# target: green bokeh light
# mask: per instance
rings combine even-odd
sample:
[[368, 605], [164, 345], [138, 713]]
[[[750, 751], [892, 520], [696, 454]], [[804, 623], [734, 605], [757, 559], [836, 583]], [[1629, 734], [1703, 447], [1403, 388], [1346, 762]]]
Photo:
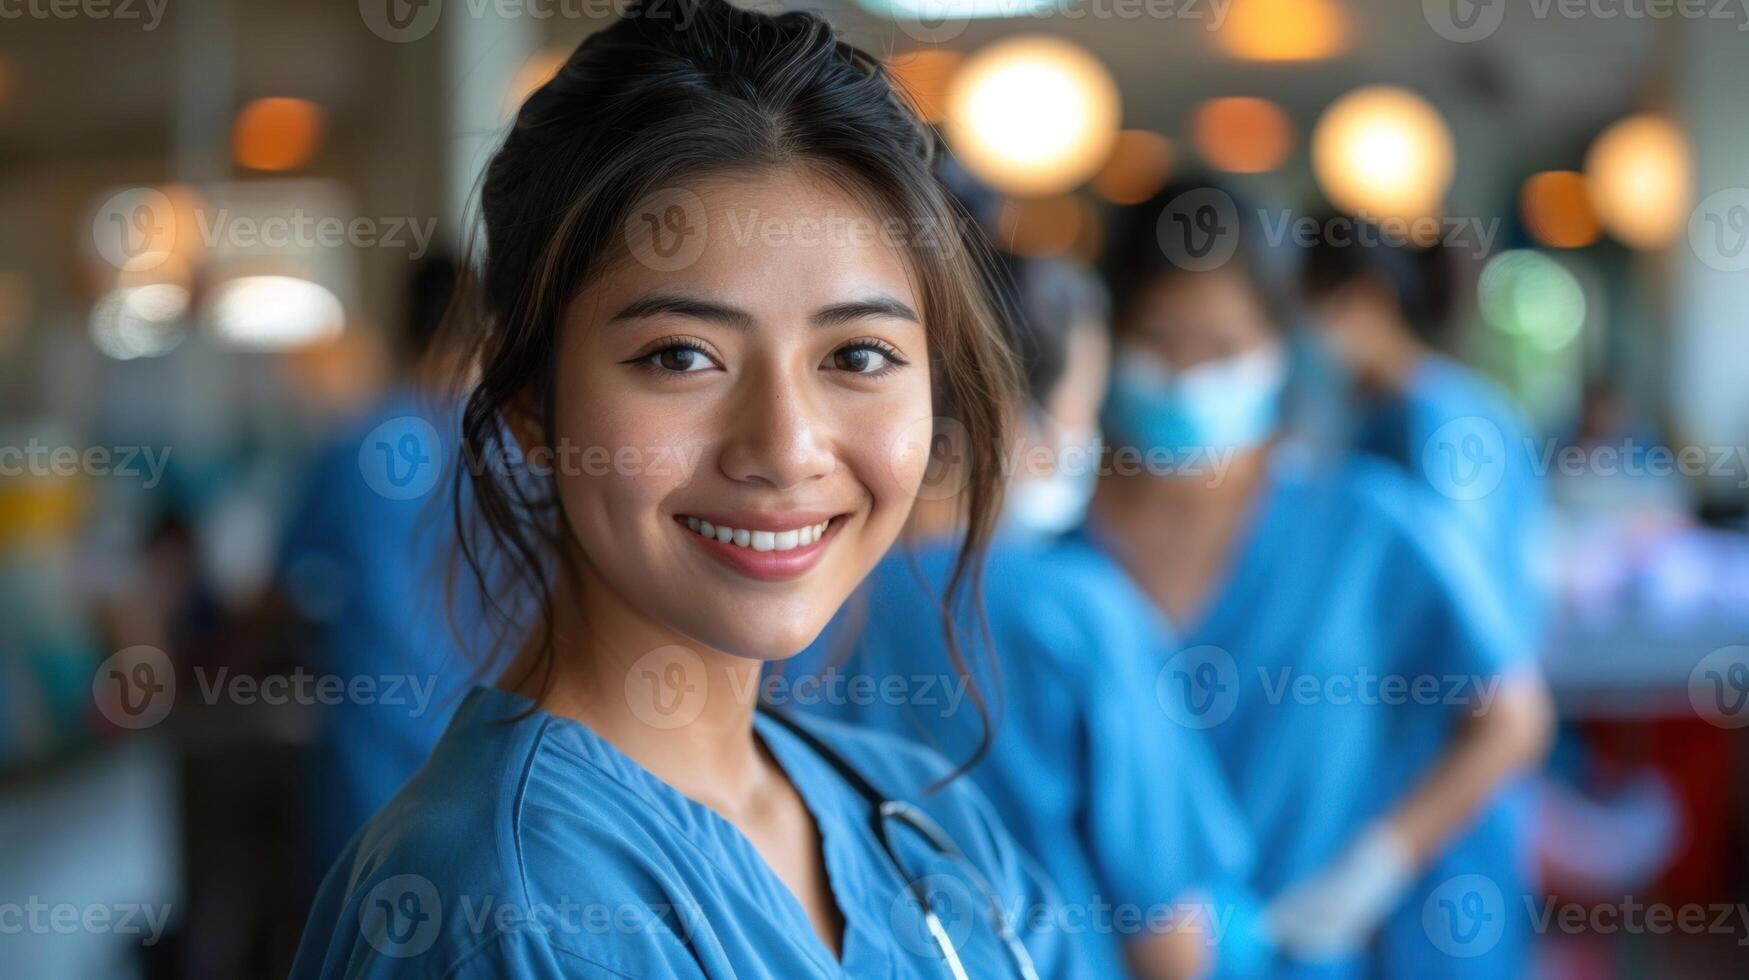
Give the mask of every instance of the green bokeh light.
[[1586, 317], [1586, 299], [1578, 280], [1558, 262], [1543, 253], [1531, 250], [1509, 250], [1491, 259], [1483, 269], [1478, 286], [1478, 304], [1484, 320], [1496, 330], [1519, 338], [1544, 351], [1558, 351], [1573, 343], [1583, 327]]

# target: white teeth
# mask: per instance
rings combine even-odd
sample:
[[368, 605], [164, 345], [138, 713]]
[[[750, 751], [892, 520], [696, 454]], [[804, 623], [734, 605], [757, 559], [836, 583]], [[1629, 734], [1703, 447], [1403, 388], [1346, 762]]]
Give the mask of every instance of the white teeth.
[[811, 545], [822, 539], [830, 525], [830, 520], [800, 528], [783, 531], [772, 531], [739, 529], [718, 525], [693, 517], [686, 517], [685, 522], [688, 528], [703, 536], [762, 552], [773, 551], [786, 551]]

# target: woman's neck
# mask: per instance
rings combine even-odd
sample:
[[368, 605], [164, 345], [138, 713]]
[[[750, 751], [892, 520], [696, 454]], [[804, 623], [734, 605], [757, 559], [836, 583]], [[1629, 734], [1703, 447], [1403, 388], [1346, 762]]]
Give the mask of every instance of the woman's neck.
[[636, 611], [584, 565], [578, 583], [557, 591], [548, 670], [539, 668], [539, 645], [531, 640], [497, 683], [533, 699], [552, 714], [582, 722], [630, 758], [689, 797], [726, 813], [740, 812], [766, 792], [775, 771], [752, 734], [763, 662], [711, 649]]

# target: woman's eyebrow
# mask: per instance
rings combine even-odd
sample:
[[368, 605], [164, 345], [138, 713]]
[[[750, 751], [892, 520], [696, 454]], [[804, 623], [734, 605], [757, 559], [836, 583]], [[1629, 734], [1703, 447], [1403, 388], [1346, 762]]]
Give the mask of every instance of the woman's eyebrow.
[[815, 313], [812, 318], [814, 325], [824, 327], [835, 326], [870, 317], [889, 317], [907, 320], [920, 324], [920, 318], [906, 303], [889, 296], [878, 296], [872, 298], [833, 304], [823, 308]]
[[658, 294], [641, 298], [629, 304], [609, 319], [609, 323], [667, 315], [687, 317], [715, 322], [738, 330], [747, 331], [753, 329], [755, 321], [749, 313], [733, 307], [688, 297]]

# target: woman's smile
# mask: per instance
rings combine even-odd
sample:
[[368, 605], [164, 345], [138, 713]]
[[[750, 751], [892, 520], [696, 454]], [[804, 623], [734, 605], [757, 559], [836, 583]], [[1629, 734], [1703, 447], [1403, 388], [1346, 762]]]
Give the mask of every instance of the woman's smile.
[[716, 513], [709, 515], [676, 515], [675, 520], [681, 532], [693, 540], [706, 553], [734, 572], [764, 581], [782, 581], [802, 576], [819, 562], [831, 541], [850, 518], [849, 513], [806, 512]]

